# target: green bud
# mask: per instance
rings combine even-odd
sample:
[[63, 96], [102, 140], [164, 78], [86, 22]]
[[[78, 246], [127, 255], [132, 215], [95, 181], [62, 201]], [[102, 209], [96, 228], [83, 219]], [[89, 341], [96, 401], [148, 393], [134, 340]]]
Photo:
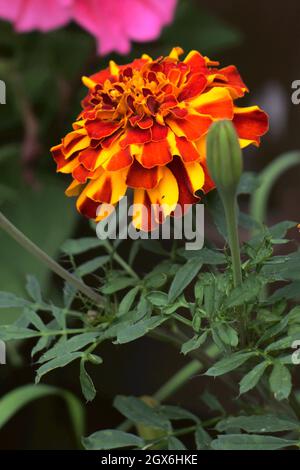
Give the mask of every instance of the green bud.
[[196, 312], [193, 318], [192, 322], [192, 326], [195, 332], [199, 333], [201, 326], [201, 314], [200, 316], [198, 312]]
[[222, 120], [214, 123], [210, 128], [207, 139], [207, 163], [210, 174], [215, 183], [222, 198], [230, 196], [235, 196], [242, 172], [243, 166], [242, 154], [237, 134], [231, 121], [227, 120]]

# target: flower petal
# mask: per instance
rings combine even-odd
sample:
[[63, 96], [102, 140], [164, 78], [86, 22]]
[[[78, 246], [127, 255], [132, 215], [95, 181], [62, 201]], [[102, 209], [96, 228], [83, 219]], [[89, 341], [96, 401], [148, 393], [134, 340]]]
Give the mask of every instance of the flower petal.
[[155, 167], [148, 169], [144, 168], [136, 159], [130, 168], [127, 176], [126, 183], [129, 187], [135, 188], [146, 189], [152, 189], [156, 187], [161, 177], [159, 173], [159, 167]]
[[252, 106], [250, 107], [242, 108], [234, 107], [234, 113], [233, 124], [235, 125], [238, 135], [242, 139], [244, 139], [252, 141], [258, 145], [259, 143], [259, 137], [263, 135], [267, 132], [268, 128], [268, 115], [257, 106]]

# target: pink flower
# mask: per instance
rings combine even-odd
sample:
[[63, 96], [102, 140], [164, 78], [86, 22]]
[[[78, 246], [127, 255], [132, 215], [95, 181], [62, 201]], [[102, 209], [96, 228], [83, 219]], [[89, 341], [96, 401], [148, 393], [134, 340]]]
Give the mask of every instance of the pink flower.
[[126, 54], [130, 51], [130, 41], [142, 42], [154, 40], [159, 36], [162, 27], [170, 23], [174, 15], [177, 0], [0, 0], [0, 17], [13, 23], [17, 32], [26, 32], [32, 30], [48, 31], [62, 26], [73, 20], [96, 37], [98, 44], [98, 50], [100, 54], [107, 54], [113, 51]]

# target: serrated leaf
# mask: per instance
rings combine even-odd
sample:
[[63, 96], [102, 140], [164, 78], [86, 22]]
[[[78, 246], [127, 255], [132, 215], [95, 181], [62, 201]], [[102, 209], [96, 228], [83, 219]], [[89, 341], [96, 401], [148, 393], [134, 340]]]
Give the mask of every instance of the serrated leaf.
[[249, 359], [256, 354], [253, 352], [237, 352], [219, 361], [206, 371], [205, 375], [216, 377], [224, 374], [236, 369], [246, 362]]
[[93, 434], [88, 437], [82, 439], [83, 446], [88, 450], [102, 450], [115, 449], [127, 447], [143, 447], [145, 443], [141, 438], [135, 435], [121, 431], [112, 429], [113, 430], [107, 430], [99, 431]]
[[175, 276], [170, 287], [168, 297], [169, 303], [173, 303], [176, 299], [193, 280], [197, 275], [202, 267], [202, 263], [196, 258], [191, 258], [187, 263], [180, 267]]
[[240, 394], [243, 394], [254, 388], [256, 386], [263, 375], [266, 369], [269, 365], [270, 364], [266, 361], [261, 363], [254, 367], [251, 371], [246, 374], [240, 382]]

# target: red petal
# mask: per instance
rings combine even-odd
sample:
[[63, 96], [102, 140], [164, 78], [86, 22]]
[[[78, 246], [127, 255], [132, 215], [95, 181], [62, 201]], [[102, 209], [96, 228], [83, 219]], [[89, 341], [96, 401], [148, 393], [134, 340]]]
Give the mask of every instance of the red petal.
[[93, 171], [95, 168], [96, 163], [101, 151], [101, 148], [92, 148], [90, 147], [80, 152], [79, 157], [79, 162], [88, 170]]
[[151, 142], [147, 143], [143, 146], [143, 151], [141, 156], [140, 163], [146, 168], [152, 168], [157, 165], [162, 166], [168, 164], [172, 159], [172, 155], [170, 151], [168, 142], [166, 141], [155, 142]]
[[193, 204], [199, 201], [199, 197], [194, 196], [193, 191], [189, 182], [189, 177], [186, 170], [184, 165], [180, 159], [181, 158], [174, 158], [168, 167], [172, 172], [175, 177], [176, 178], [179, 190], [179, 195], [178, 204], [183, 208], [184, 204], [185, 205]]
[[148, 128], [152, 127], [153, 123], [153, 119], [150, 117], [146, 116], [137, 122], [138, 127], [140, 127], [142, 129], [148, 129]]
[[206, 62], [204, 58], [200, 53], [196, 51], [192, 51], [187, 57], [184, 61], [189, 67], [191, 72], [194, 73], [205, 73], [207, 70]]
[[166, 138], [168, 134], [168, 128], [169, 127], [158, 124], [155, 120], [151, 129], [152, 140], [155, 141], [160, 141], [166, 139]]
[[109, 136], [119, 129], [122, 124], [120, 123], [100, 121], [94, 120], [96, 121], [89, 121], [86, 123], [86, 127], [89, 137], [93, 139], [101, 139], [105, 137]]
[[91, 219], [95, 219], [96, 218], [97, 210], [99, 206], [99, 202], [96, 202], [91, 199], [87, 197], [80, 203], [81, 204], [77, 203], [77, 208], [80, 213], [86, 217]]
[[181, 130], [185, 135], [187, 139], [193, 141], [198, 139], [207, 132], [209, 128], [213, 121], [210, 117], [206, 116], [190, 115], [184, 119], [177, 119], [173, 118], [169, 120], [170, 126], [172, 129], [172, 123], [175, 123]]
[[182, 158], [185, 162], [190, 162], [199, 160], [200, 156], [193, 144], [190, 142], [184, 137], [179, 137], [175, 136], [176, 140], [176, 144]]
[[83, 165], [80, 164], [80, 165], [75, 168], [72, 173], [73, 178], [77, 180], [78, 182], [83, 184], [84, 183], [86, 182], [88, 177], [91, 173], [90, 171], [86, 169]]
[[107, 166], [106, 165], [106, 170], [110, 171], [114, 171], [122, 169], [127, 167], [131, 165], [133, 161], [133, 159], [131, 155], [128, 147], [127, 149], [121, 150], [112, 156]]
[[234, 116], [233, 122], [236, 128], [238, 134], [240, 138], [250, 140], [254, 140], [259, 144], [259, 137], [263, 135], [267, 132], [268, 128], [268, 118], [267, 114], [263, 111], [259, 109], [254, 109], [249, 111], [245, 110], [246, 111], [237, 113]]
[[125, 137], [120, 143], [121, 147], [125, 149], [128, 145], [135, 144], [142, 144], [150, 141], [151, 139], [151, 133], [150, 129], [144, 130], [137, 128], [135, 128], [129, 127], [125, 135]]
[[[236, 67], [232, 65], [231, 65], [218, 70], [218, 74], [219, 74], [223, 75], [226, 79], [225, 86], [229, 86], [233, 88], [235, 91], [235, 97], [242, 97], [248, 89], [242, 79]], [[217, 86], [217, 83], [213, 83], [216, 84]]]
[[139, 162], [135, 160], [129, 170], [127, 177], [126, 183], [129, 187], [136, 188], [147, 189], [151, 189], [155, 187], [159, 182], [158, 175], [158, 167], [156, 167], [149, 169], [144, 168]]
[[178, 97], [178, 102], [190, 99], [200, 94], [205, 88], [207, 84], [207, 80], [205, 76], [204, 75], [199, 73], [199, 74], [192, 75], [192, 76], [188, 82], [184, 87]]

